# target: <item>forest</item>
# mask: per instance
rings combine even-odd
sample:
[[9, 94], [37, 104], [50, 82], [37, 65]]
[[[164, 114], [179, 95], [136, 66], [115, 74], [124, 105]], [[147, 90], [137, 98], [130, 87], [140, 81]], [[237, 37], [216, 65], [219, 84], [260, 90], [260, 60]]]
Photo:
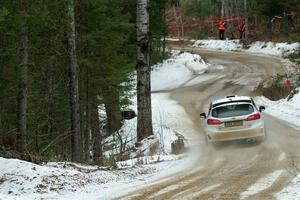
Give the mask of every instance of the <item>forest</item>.
[[[140, 46], [137, 37], [137, 0], [59, 0], [45, 1], [23, 0], [19, 1], [3, 0], [0, 7], [0, 156], [19, 158], [35, 162], [54, 160], [62, 161], [69, 160], [80, 162], [103, 164], [103, 140], [120, 129], [124, 119], [123, 112], [127, 111], [137, 87], [140, 83], [135, 77], [141, 64], [138, 59], [137, 50]], [[256, 40], [276, 40], [299, 41], [299, 32], [300, 0], [284, 0], [280, 1], [264, 0], [149, 0], [149, 30], [147, 34], [149, 45], [146, 53], [149, 58], [145, 71], [149, 74], [150, 66], [161, 61], [169, 55], [166, 49], [166, 38], [174, 36], [167, 26], [175, 20], [177, 24], [190, 23], [188, 15], [201, 20], [213, 18], [234, 18], [242, 15], [247, 18], [246, 22], [249, 28], [249, 39]], [[210, 25], [205, 25], [189, 28], [181, 35], [182, 39], [194, 39], [212, 37], [216, 37], [217, 31], [214, 22]], [[179, 6], [187, 20], [179, 22], [173, 11]], [[228, 22], [231, 32], [236, 32], [236, 27], [242, 20]], [[137, 137], [137, 143], [146, 137], [152, 134], [152, 129]], [[138, 117], [143, 118], [151, 118], [151, 114], [139, 112]], [[100, 117], [100, 111], [105, 113], [106, 117]], [[152, 109], [149, 101], [147, 110]], [[150, 88], [145, 93], [151, 93]]]

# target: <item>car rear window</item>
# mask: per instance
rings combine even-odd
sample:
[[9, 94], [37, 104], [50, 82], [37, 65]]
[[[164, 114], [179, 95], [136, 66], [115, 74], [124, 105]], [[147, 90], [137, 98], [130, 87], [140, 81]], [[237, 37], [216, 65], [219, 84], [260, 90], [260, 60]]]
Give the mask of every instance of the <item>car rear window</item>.
[[212, 110], [212, 116], [218, 118], [235, 117], [233, 116], [247, 115], [255, 111], [252, 105], [250, 104], [233, 104], [231, 105], [221, 106], [216, 108]]

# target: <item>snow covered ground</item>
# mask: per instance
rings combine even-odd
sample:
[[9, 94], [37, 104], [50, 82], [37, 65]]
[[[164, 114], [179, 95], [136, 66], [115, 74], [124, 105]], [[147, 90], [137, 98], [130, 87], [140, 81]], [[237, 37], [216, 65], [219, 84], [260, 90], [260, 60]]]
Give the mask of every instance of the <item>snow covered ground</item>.
[[298, 43], [280, 43], [266, 42], [262, 42], [258, 41], [252, 44], [247, 47], [243, 47], [243, 45], [238, 41], [240, 40], [196, 40], [192, 46], [194, 47], [207, 49], [225, 51], [236, 51], [247, 52], [257, 54], [263, 54], [277, 56], [281, 56], [289, 54], [295, 52], [298, 48], [299, 50], [300, 44]]
[[164, 160], [156, 156], [150, 159], [152, 164], [135, 165], [135, 167], [128, 169], [105, 170], [97, 169], [97, 167], [89, 166], [75, 165], [71, 163], [52, 163], [42, 166], [14, 159], [8, 159], [0, 158], [0, 185], [0, 200], [14, 200], [53, 199], [62, 200], [66, 199], [87, 200], [97, 200], [110, 199], [117, 196], [152, 182], [160, 178], [173, 173], [181, 169], [186, 164], [184, 159], [176, 161], [170, 155], [170, 162], [163, 162]]
[[[300, 93], [298, 92], [299, 93], [295, 94], [293, 98], [289, 99], [287, 98], [276, 101], [272, 101], [264, 97], [257, 97], [256, 100], [259, 104], [267, 106], [265, 112], [275, 117], [292, 124], [300, 128], [299, 122], [300, 124]], [[299, 91], [299, 87], [297, 90]]]

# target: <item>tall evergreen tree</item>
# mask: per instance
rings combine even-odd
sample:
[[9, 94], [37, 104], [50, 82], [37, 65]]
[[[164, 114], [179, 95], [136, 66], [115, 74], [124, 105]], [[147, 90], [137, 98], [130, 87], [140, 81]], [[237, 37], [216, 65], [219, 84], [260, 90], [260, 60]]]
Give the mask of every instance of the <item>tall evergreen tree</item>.
[[[119, 1], [105, 0], [101, 1], [85, 0], [80, 3], [78, 19], [79, 25], [78, 30], [81, 34], [79, 38], [79, 49], [81, 78], [80, 78], [82, 90], [81, 96], [82, 114], [86, 118], [83, 122], [85, 139], [85, 153], [90, 148], [89, 144], [91, 143], [90, 139], [93, 139], [94, 149], [94, 160], [98, 163], [100, 162], [99, 157], [101, 157], [101, 141], [102, 136], [110, 135], [120, 128], [122, 119], [120, 109], [128, 104], [127, 97], [127, 93], [130, 88], [130, 75], [133, 71], [133, 42], [131, 39], [134, 34], [134, 27], [130, 20], [130, 16], [124, 5], [128, 6], [125, 1]], [[104, 105], [107, 117], [105, 126], [107, 130], [100, 130], [98, 114], [99, 105]]]

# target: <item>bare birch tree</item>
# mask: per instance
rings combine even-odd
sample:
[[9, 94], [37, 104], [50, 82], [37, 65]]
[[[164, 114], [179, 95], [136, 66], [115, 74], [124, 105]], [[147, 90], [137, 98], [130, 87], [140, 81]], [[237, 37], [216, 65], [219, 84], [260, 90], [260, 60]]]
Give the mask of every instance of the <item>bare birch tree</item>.
[[68, 0], [68, 15], [69, 19], [68, 42], [69, 64], [69, 78], [70, 80], [69, 84], [70, 90], [70, 96], [71, 118], [71, 127], [72, 135], [71, 139], [72, 147], [72, 161], [77, 162], [82, 162], [82, 151], [81, 136], [80, 123], [79, 100], [78, 75], [77, 69], [78, 67], [76, 49], [76, 36], [75, 21], [74, 4], [74, 0]]
[[137, 126], [137, 141], [139, 142], [148, 136], [153, 135], [152, 122], [151, 99], [151, 95], [150, 72], [151, 70], [149, 64], [150, 55], [149, 32], [149, 14], [148, 10], [149, 6], [149, 0], [137, 0], [137, 17], [136, 21], [137, 25], [137, 63], [136, 67], [137, 71], [137, 105], [138, 109]]

